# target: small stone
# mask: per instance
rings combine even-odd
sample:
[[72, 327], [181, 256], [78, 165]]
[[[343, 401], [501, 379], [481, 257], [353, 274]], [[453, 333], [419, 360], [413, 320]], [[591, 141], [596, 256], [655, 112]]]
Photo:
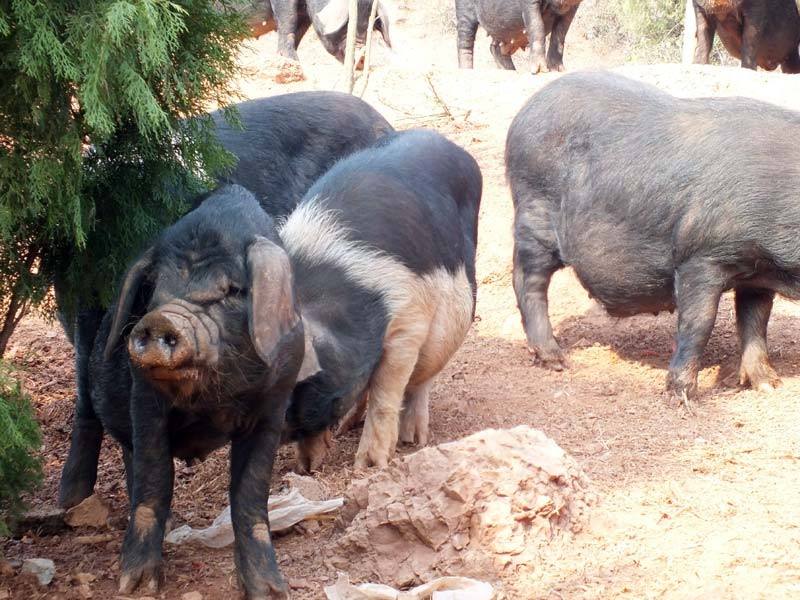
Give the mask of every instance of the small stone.
[[65, 522], [72, 527], [91, 527], [100, 528], [106, 526], [109, 514], [109, 509], [95, 493], [76, 506], [68, 510], [65, 517]]
[[22, 572], [34, 575], [41, 586], [46, 586], [51, 583], [55, 575], [55, 565], [53, 561], [49, 559], [34, 558], [24, 560], [22, 566]]
[[0, 600], [6, 600], [10, 598], [10, 592], [4, 589], [0, 589]]
[[313, 589], [314, 585], [305, 578], [289, 578], [288, 581], [289, 587], [292, 589]]
[[78, 573], [72, 577], [79, 585], [83, 585], [94, 582], [97, 579], [95, 575], [90, 573]]
[[93, 593], [91, 589], [88, 584], [83, 584], [78, 587], [78, 592], [81, 597], [87, 600], [93, 598]]
[[201, 593], [196, 591], [193, 591], [185, 593], [181, 596], [182, 600], [203, 600], [203, 597]]
[[325, 487], [319, 480], [312, 477], [300, 475], [292, 472], [289, 472], [283, 476], [282, 480], [290, 487], [298, 490], [306, 499], [314, 501], [321, 501], [330, 497], [329, 491]]

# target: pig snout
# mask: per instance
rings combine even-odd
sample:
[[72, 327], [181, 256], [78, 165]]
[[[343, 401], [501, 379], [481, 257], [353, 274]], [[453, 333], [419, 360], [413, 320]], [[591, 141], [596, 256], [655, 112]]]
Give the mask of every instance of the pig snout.
[[198, 368], [212, 366], [217, 362], [219, 350], [219, 330], [213, 320], [201, 312], [200, 308], [181, 301], [174, 301], [146, 314], [133, 329], [129, 338], [128, 348], [131, 359], [136, 366], [148, 370], [153, 378], [162, 380], [181, 379], [190, 376], [196, 377]]

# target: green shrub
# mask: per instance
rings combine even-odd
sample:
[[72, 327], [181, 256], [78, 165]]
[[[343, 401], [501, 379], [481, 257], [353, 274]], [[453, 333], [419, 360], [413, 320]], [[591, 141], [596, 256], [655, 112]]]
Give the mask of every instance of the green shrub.
[[23, 506], [21, 494], [32, 489], [41, 481], [41, 460], [37, 453], [41, 440], [38, 424], [35, 420], [29, 398], [21, 389], [19, 382], [13, 378], [6, 367], [0, 365], [0, 536], [8, 534], [8, 521], [18, 514]]
[[213, 126], [205, 111], [211, 104], [225, 105], [232, 97], [231, 80], [238, 74], [237, 55], [240, 42], [247, 36], [247, 25], [230, 0], [0, 0], [0, 356], [17, 324], [31, 306], [41, 304], [56, 276], [61, 283], [60, 305], [69, 311], [78, 303], [107, 305], [123, 268], [156, 232], [186, 211], [186, 197], [203, 189], [231, 160], [211, 135]]
[[[645, 63], [681, 63], [684, 24], [685, 0], [585, 0], [580, 9], [592, 13], [588, 21], [593, 36], [603, 40], [609, 45], [626, 48], [630, 61]], [[717, 37], [710, 59], [712, 63], [731, 64], [737, 63], [726, 52]]]

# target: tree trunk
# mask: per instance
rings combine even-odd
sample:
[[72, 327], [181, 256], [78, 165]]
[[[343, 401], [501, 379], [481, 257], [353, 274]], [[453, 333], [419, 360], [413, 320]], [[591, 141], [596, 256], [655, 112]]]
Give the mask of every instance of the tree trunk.
[[[15, 284], [10, 298], [9, 303], [2, 320], [2, 328], [0, 328], [0, 358], [4, 355], [11, 337], [14, 332], [16, 327], [29, 310], [31, 304], [29, 299], [24, 299], [20, 284], [22, 277], [21, 275]], [[31, 270], [38, 257], [38, 252], [32, 248], [29, 248], [28, 254], [24, 262], [25, 272], [30, 273]]]

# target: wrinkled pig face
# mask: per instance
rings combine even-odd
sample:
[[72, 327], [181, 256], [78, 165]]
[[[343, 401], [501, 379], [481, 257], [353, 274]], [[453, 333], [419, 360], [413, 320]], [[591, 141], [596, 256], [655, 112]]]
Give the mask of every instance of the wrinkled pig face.
[[168, 257], [154, 266], [154, 289], [146, 313], [133, 329], [128, 339], [128, 349], [132, 362], [159, 387], [178, 398], [189, 398], [216, 380], [232, 367], [232, 359], [235, 355], [246, 363], [248, 341], [247, 306], [248, 281], [243, 257], [230, 255], [212, 246]]
[[140, 316], [128, 335], [127, 346], [132, 364], [157, 388], [172, 398], [174, 403], [189, 408], [235, 393], [237, 389], [246, 389], [264, 377], [265, 369], [274, 362], [273, 353], [280, 340], [299, 320], [293, 300], [291, 271], [288, 258], [281, 247], [259, 235], [245, 240], [214, 230], [213, 226], [204, 231], [193, 229], [191, 235], [159, 242], [131, 268], [124, 283], [106, 351], [111, 352], [126, 323]]

